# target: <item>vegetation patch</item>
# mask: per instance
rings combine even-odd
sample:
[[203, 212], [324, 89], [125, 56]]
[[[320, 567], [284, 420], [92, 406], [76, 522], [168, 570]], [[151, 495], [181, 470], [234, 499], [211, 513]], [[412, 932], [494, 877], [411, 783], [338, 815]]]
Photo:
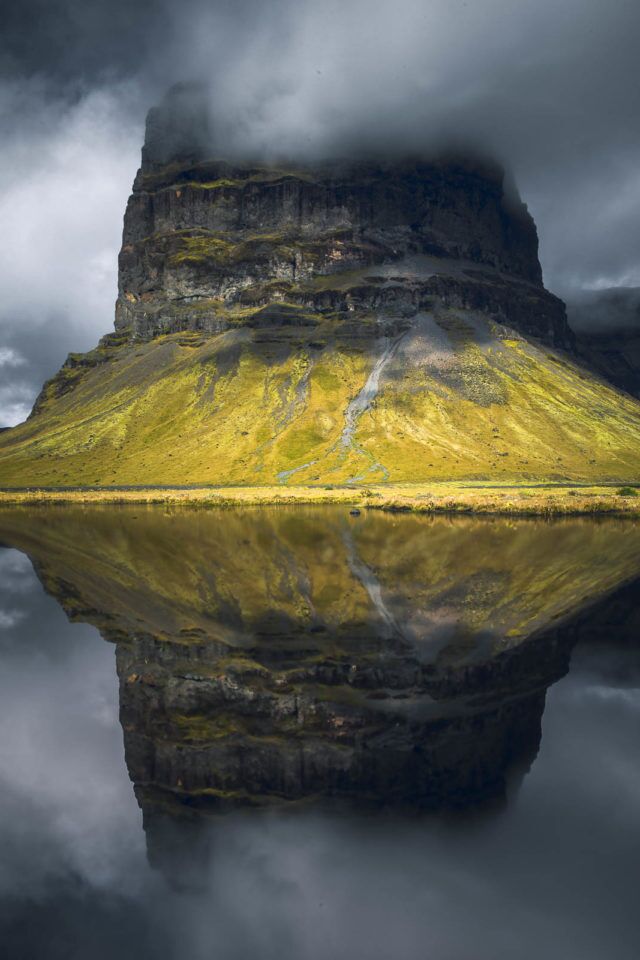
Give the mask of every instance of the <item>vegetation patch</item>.
[[[370, 337], [345, 336], [321, 314], [285, 299], [263, 304], [228, 304], [214, 298], [185, 306], [228, 322], [228, 329], [214, 335], [179, 332], [145, 342], [122, 341], [73, 358], [46, 388], [31, 420], [0, 435], [0, 487], [175, 487], [179, 485], [270, 487], [287, 486], [399, 484], [426, 485], [480, 481], [529, 489], [532, 483], [611, 484], [614, 490], [635, 484], [640, 474], [640, 403], [597, 380], [585, 381], [579, 368], [551, 363], [544, 352], [521, 340], [487, 349], [464, 343], [440, 354], [426, 341], [412, 341], [410, 330], [382, 372], [356, 420], [349, 444], [342, 444], [349, 408], [362, 393], [385, 348], [380, 328]], [[613, 497], [621, 505], [638, 501], [631, 495]], [[521, 498], [518, 508], [524, 510], [533, 503]], [[564, 498], [577, 510], [577, 496]], [[595, 496], [588, 510], [601, 509]]]
[[203, 236], [193, 236], [183, 237], [180, 242], [180, 247], [170, 258], [171, 265], [175, 266], [183, 264], [197, 264], [208, 262], [219, 264], [225, 263], [229, 258], [236, 245], [227, 239], [207, 235]]

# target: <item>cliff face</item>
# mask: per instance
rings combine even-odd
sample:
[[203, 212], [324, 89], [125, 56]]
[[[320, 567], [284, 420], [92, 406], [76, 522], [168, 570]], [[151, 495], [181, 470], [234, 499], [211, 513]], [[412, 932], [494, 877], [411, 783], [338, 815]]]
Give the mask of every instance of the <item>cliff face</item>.
[[440, 303], [474, 309], [564, 348], [572, 345], [561, 302], [543, 290], [537, 252], [537, 237], [533, 221], [519, 199], [506, 197], [500, 168], [472, 160], [409, 161], [394, 163], [324, 163], [313, 166], [228, 163], [203, 159], [202, 131], [206, 129], [205, 111], [195, 111], [191, 100], [174, 94], [150, 115], [142, 163], [126, 210], [115, 329], [145, 338], [186, 329], [219, 332], [236, 324], [279, 327], [285, 314], [288, 324], [309, 323], [308, 314], [331, 316], [340, 329], [370, 337], [369, 313], [381, 314], [383, 328], [398, 331], [414, 316]]
[[457, 159], [281, 165], [215, 159], [210, 130], [193, 91], [177, 91], [150, 115], [142, 163], [125, 216], [115, 331], [87, 355], [71, 355], [59, 374], [46, 384], [27, 423], [0, 436], [1, 485], [244, 484], [419, 482], [475, 479], [515, 482], [535, 480], [634, 481], [640, 472], [640, 404], [578, 366], [562, 303], [542, 287], [535, 228], [523, 204], [504, 190], [502, 171], [486, 163]]

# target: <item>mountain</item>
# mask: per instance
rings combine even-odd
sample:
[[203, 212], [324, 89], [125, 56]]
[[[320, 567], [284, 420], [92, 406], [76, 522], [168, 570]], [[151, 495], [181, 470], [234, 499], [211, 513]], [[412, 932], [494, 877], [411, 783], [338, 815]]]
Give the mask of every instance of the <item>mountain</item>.
[[575, 334], [577, 352], [580, 358], [617, 387], [640, 398], [640, 288], [608, 288], [587, 293], [568, 302], [567, 306], [569, 322]]
[[142, 161], [125, 214], [115, 329], [89, 354], [72, 356], [44, 387], [27, 422], [0, 435], [0, 484], [11, 485], [237, 483], [249, 485], [476, 479], [508, 481], [636, 479], [640, 471], [640, 404], [580, 365], [563, 303], [543, 288], [534, 222], [497, 165], [468, 157], [299, 163], [221, 160], [212, 127], [193, 88], [177, 88], [149, 115]]

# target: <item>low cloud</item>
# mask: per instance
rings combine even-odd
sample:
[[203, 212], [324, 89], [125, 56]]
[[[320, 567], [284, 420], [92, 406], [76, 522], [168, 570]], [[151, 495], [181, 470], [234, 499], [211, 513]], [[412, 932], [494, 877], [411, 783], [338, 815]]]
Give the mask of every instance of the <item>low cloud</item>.
[[32, 408], [36, 393], [36, 385], [32, 383], [10, 381], [0, 386], [0, 427], [11, 427], [26, 420]]
[[26, 359], [16, 351], [10, 348], [4, 347], [0, 347], [0, 370], [4, 367], [13, 368], [22, 366], [26, 363]]
[[20, 88], [3, 86], [0, 119], [3, 146], [0, 155], [0, 218], [4, 226], [0, 238], [0, 283], [4, 294], [0, 306], [0, 426], [10, 426], [26, 418], [44, 380], [56, 373], [70, 350], [87, 351], [113, 326], [113, 309], [117, 288], [117, 253], [120, 245], [124, 207], [138, 163], [144, 109], [135, 110], [135, 91], [128, 85], [90, 91], [74, 103], [49, 99], [41, 81]]
[[8, 629], [16, 626], [24, 618], [24, 614], [20, 611], [14, 610], [0, 610], [0, 630]]
[[2, 378], [0, 385], [0, 426], [12, 426], [26, 419], [31, 408], [33, 397], [33, 386], [27, 382], [22, 381], [16, 371], [26, 366], [28, 360], [17, 351], [9, 347], [0, 347], [0, 374]]

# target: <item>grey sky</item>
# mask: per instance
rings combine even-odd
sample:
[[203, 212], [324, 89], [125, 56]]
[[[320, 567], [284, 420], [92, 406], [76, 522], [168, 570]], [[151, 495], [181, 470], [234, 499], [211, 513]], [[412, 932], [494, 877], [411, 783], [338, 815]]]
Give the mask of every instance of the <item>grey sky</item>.
[[195, 77], [210, 81], [220, 153], [232, 148], [328, 155], [356, 149], [428, 149], [442, 142], [467, 143], [497, 156], [511, 171], [537, 222], [546, 285], [562, 295], [584, 287], [640, 284], [640, 70], [637, 53], [640, 36], [640, 6], [636, 0], [415, 0], [327, 0], [323, 3], [183, 0], [179, 5], [163, 0], [25, 0], [21, 5], [4, 3], [0, 52], [0, 253], [0, 425], [23, 419], [44, 377], [54, 373], [69, 350], [85, 350], [112, 327], [122, 215], [139, 158], [145, 111], [172, 82]]

